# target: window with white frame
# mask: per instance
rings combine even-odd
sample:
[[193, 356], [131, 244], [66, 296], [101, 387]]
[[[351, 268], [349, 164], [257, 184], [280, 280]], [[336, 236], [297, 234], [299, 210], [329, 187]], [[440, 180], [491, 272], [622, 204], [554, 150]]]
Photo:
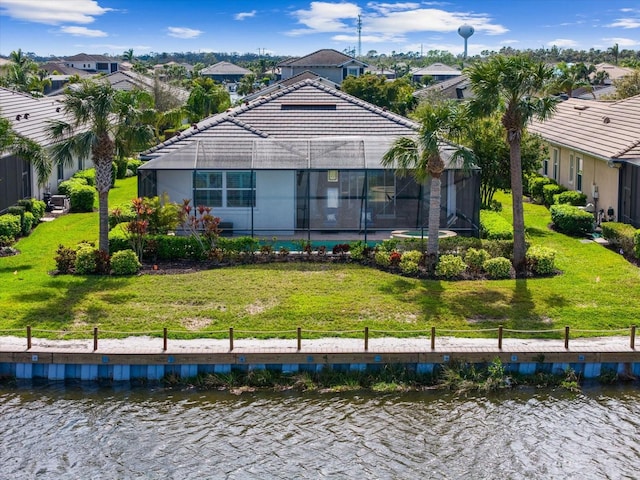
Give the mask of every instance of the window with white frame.
[[569, 175], [568, 182], [569, 184], [573, 184], [574, 182], [575, 168], [575, 161], [574, 154], [570, 152], [569, 159]]
[[552, 178], [557, 181], [558, 181], [559, 175], [559, 150], [554, 148], [553, 151], [553, 155], [552, 174]]
[[255, 172], [245, 171], [197, 171], [194, 175], [194, 201], [195, 205], [202, 205], [221, 208], [238, 208], [255, 207]]
[[347, 76], [351, 76], [358, 77], [359, 75], [360, 69], [357, 67], [347, 67], [346, 71], [347, 75]]

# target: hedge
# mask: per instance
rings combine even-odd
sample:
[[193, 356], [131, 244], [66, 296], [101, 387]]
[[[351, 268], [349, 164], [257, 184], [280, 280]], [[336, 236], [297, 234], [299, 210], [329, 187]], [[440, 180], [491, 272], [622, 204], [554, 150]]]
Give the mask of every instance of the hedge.
[[528, 185], [528, 189], [531, 196], [535, 201], [542, 202], [544, 199], [544, 186], [555, 183], [554, 181], [547, 177], [538, 176], [534, 176], [529, 179]]
[[575, 206], [586, 206], [587, 197], [585, 193], [573, 190], [566, 190], [554, 196], [553, 201], [554, 204], [567, 204]]
[[545, 205], [550, 205], [554, 204], [554, 196], [558, 195], [567, 190], [565, 187], [554, 183], [543, 186], [543, 196]]
[[488, 210], [480, 210], [480, 234], [481, 238], [496, 240], [508, 240], [513, 239], [513, 227], [500, 213]]
[[619, 222], [603, 222], [601, 225], [603, 237], [608, 241], [610, 245], [614, 246], [623, 250], [624, 254], [629, 255], [635, 255], [640, 258], [635, 252], [638, 246], [636, 241], [637, 235], [640, 230], [636, 230], [632, 225]]
[[0, 236], [5, 237], [11, 237], [15, 238], [20, 234], [21, 230], [21, 217], [17, 215], [9, 214], [0, 215]]
[[58, 186], [58, 194], [63, 195], [70, 197], [72, 190], [81, 186], [87, 186], [88, 184], [86, 178], [76, 177], [72, 177], [71, 179], [61, 182]]
[[74, 179], [81, 179], [85, 180], [87, 185], [95, 186], [96, 182], [95, 177], [96, 177], [95, 168], [90, 168], [92, 169], [81, 170], [74, 173], [71, 178]]
[[579, 236], [588, 234], [592, 232], [594, 227], [594, 217], [592, 214], [572, 205], [560, 204], [550, 206], [551, 217], [555, 227], [559, 232], [574, 236]]
[[92, 212], [95, 200], [96, 188], [88, 185], [79, 185], [71, 189], [70, 196], [70, 210], [73, 212]]

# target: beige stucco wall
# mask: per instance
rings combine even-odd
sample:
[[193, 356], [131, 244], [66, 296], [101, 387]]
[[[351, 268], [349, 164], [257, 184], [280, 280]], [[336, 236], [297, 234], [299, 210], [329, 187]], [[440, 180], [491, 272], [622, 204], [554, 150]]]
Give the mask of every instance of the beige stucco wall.
[[[549, 145], [549, 158], [548, 177], [553, 178], [560, 184], [572, 190], [577, 190], [576, 178], [578, 166], [578, 160], [582, 158], [582, 187], [580, 191], [587, 195], [587, 202], [592, 203], [599, 209], [607, 210], [609, 206], [613, 207], [617, 214], [619, 175], [618, 168], [610, 167], [606, 160], [594, 157], [572, 148]], [[559, 165], [557, 178], [554, 178], [553, 164], [554, 158], [554, 149], [558, 150]], [[574, 168], [572, 177], [570, 165], [572, 154], [574, 159]], [[594, 200], [594, 186], [598, 189], [598, 198]]]

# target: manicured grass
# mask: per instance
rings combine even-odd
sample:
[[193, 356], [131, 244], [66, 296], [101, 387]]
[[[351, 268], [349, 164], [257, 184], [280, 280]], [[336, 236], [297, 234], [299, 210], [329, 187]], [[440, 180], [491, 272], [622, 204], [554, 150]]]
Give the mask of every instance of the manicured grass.
[[[434, 325], [441, 335], [464, 329], [464, 336], [496, 335], [479, 331], [500, 325], [517, 330], [541, 330], [560, 329], [567, 325], [582, 332], [571, 335], [598, 335], [637, 323], [640, 313], [640, 270], [613, 252], [592, 242], [587, 243], [549, 231], [550, 215], [544, 206], [525, 204], [525, 219], [530, 242], [557, 249], [557, 265], [564, 273], [551, 278], [520, 280], [455, 282], [411, 279], [356, 265], [320, 263], [278, 263], [263, 265], [247, 265], [179, 275], [145, 275], [133, 277], [51, 276], [47, 272], [55, 268], [54, 255], [58, 244], [72, 245], [81, 240], [97, 240], [97, 214], [71, 214], [41, 225], [28, 237], [18, 241], [19, 256], [0, 258], [0, 329], [24, 329], [28, 324], [37, 330], [67, 331], [66, 337], [89, 336], [93, 326], [99, 326], [102, 336], [116, 336], [115, 331], [159, 334], [165, 326], [176, 336], [190, 337], [199, 336], [224, 337], [230, 325], [242, 336], [272, 336], [293, 337], [298, 326], [303, 328], [305, 338], [347, 331], [346, 335], [361, 336], [363, 327], [368, 326], [374, 336], [423, 336]], [[126, 203], [136, 195], [134, 178], [118, 182], [110, 197], [111, 205]], [[510, 196], [499, 195], [504, 207], [503, 215], [510, 220]], [[534, 336], [561, 336], [559, 332], [541, 333]]]

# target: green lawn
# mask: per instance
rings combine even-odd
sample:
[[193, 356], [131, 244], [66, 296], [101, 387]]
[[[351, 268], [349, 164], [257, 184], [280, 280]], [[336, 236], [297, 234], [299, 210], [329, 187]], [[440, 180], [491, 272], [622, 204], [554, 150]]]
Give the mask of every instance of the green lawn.
[[[116, 336], [115, 332], [158, 333], [166, 326], [176, 336], [206, 336], [224, 337], [230, 325], [240, 331], [281, 333], [253, 333], [252, 336], [294, 336], [297, 325], [303, 328], [306, 336], [327, 336], [327, 331], [351, 331], [350, 335], [359, 335], [366, 325], [372, 330], [372, 336], [391, 335], [406, 336], [423, 334], [435, 325], [439, 332], [465, 330], [464, 335], [487, 335], [479, 330], [500, 325], [517, 330], [541, 330], [560, 329], [567, 325], [583, 332], [571, 334], [581, 336], [620, 333], [640, 318], [640, 270], [629, 264], [620, 256], [592, 242], [588, 243], [553, 232], [546, 228], [551, 219], [545, 207], [525, 203], [525, 221], [531, 242], [558, 250], [557, 265], [564, 273], [549, 279], [455, 282], [411, 279], [360, 266], [304, 263], [249, 265], [178, 275], [147, 275], [132, 277], [52, 276], [47, 273], [55, 268], [54, 255], [58, 244], [72, 245], [80, 240], [97, 240], [97, 214], [71, 214], [41, 225], [28, 237], [18, 241], [19, 256], [0, 258], [0, 329], [7, 333], [11, 328], [23, 331], [27, 324], [38, 330], [66, 331], [66, 337], [89, 336], [93, 326], [99, 326], [102, 336]], [[109, 198], [112, 205], [125, 203], [135, 195], [136, 178], [118, 181]], [[500, 195], [506, 217], [510, 218], [509, 196]], [[561, 336], [554, 332], [535, 336]]]

